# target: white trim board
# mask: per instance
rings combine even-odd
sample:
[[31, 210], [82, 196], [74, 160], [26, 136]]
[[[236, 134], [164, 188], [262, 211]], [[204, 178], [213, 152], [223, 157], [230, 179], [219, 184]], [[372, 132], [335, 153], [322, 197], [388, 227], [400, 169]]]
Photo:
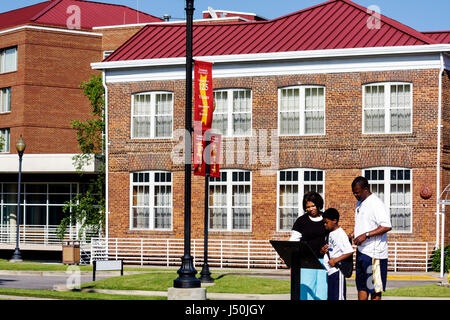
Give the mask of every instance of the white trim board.
[[[440, 57], [438, 52], [432, 54], [398, 55], [342, 58], [326, 59], [301, 59], [284, 61], [246, 62], [226, 63], [228, 64], [216, 63], [213, 67], [213, 78], [219, 78], [266, 76], [290, 75], [301, 74], [320, 74], [329, 73], [362, 72], [404, 70], [431, 69], [440, 69]], [[109, 69], [105, 69], [106, 79], [106, 83], [115, 83], [149, 81], [180, 80], [185, 80], [185, 69], [184, 65], [170, 65], [160, 66], [156, 65], [139, 68]]]
[[[25, 154], [23, 155], [22, 172], [27, 173], [77, 173], [73, 163], [73, 157], [77, 154]], [[18, 158], [18, 154], [2, 154], [0, 157], [0, 172], [7, 173], [17, 173], [19, 164]], [[88, 173], [96, 173], [96, 161], [92, 161], [87, 165], [85, 166], [83, 172]]]
[[68, 29], [57, 28], [45, 27], [30, 25], [25, 25], [23, 26], [16, 27], [9, 29], [0, 31], [0, 35], [5, 34], [11, 32], [29, 29], [34, 30], [49, 31], [66, 33], [70, 33], [83, 35], [98, 36], [103, 36], [103, 34], [102, 33], [98, 33], [83, 31]]

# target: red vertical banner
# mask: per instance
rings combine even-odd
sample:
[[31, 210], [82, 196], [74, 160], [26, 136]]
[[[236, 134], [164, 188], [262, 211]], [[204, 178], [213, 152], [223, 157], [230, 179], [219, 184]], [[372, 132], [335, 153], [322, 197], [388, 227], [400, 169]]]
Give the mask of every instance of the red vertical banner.
[[194, 120], [196, 125], [201, 124], [201, 132], [211, 129], [213, 113], [213, 102], [214, 104], [213, 95], [212, 70], [213, 64], [209, 62], [199, 61], [194, 61]]
[[[220, 178], [220, 168], [221, 146], [221, 134], [210, 133], [210, 142], [208, 146], [206, 146], [206, 137], [205, 132], [202, 136], [199, 131], [194, 131], [194, 171], [194, 175], [198, 175], [205, 176], [206, 168], [205, 163], [209, 160], [210, 168], [210, 176]], [[208, 158], [207, 152], [209, 152], [209, 159]]]
[[204, 176], [205, 174], [204, 161], [203, 154], [205, 149], [206, 143], [203, 138], [203, 132], [200, 130], [195, 130], [194, 128], [193, 141], [193, 147], [194, 169], [194, 175], [199, 175]]
[[209, 146], [211, 154], [210, 159], [211, 159], [210, 164], [210, 176], [220, 178], [220, 166], [221, 136], [220, 134], [211, 134], [210, 138], [211, 138], [210, 144]]

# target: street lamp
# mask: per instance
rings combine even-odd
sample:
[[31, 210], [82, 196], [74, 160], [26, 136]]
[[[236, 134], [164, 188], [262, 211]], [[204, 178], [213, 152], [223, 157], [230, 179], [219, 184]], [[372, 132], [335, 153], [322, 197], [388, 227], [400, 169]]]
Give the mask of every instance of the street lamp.
[[[204, 259], [202, 269], [200, 273], [200, 278], [199, 278], [202, 283], [213, 283], [214, 279], [211, 277], [211, 273], [209, 268], [208, 259], [208, 222], [209, 200], [209, 190], [210, 168], [211, 158], [209, 150], [205, 156], [205, 196], [204, 207], [205, 205], [204, 214]], [[208, 146], [211, 144], [210, 133], [211, 132], [207, 131], [205, 132], [206, 138], [206, 145], [205, 149], [208, 150]]]
[[[185, 170], [184, 203], [184, 254], [182, 258], [182, 265], [178, 271], [179, 277], [174, 280], [174, 288], [201, 288], [201, 281], [195, 277], [197, 272], [194, 267], [193, 258], [190, 253], [191, 245], [190, 243], [191, 239], [191, 159], [192, 139], [185, 138]], [[186, 37], [186, 89], [185, 122], [185, 128], [187, 133], [192, 137], [192, 76], [193, 54], [192, 50], [193, 34], [193, 24], [194, 0], [186, 0], [186, 14], [187, 18]]]
[[11, 259], [12, 262], [18, 261], [22, 261], [22, 258], [21, 253], [19, 248], [20, 230], [20, 212], [21, 190], [21, 175], [22, 159], [24, 151], [25, 151], [26, 145], [22, 138], [22, 134], [16, 144], [16, 149], [18, 153], [19, 157], [19, 164], [18, 187], [18, 198], [17, 207], [16, 230], [16, 246], [15, 250]]

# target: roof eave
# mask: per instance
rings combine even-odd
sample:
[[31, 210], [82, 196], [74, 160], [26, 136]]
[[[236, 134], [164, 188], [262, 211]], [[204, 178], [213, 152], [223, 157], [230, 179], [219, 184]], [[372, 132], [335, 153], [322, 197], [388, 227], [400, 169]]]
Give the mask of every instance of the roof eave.
[[[194, 59], [200, 59], [204, 61], [216, 63], [228, 63], [272, 61], [300, 59], [342, 58], [347, 57], [381, 55], [431, 53], [450, 52], [450, 44], [433, 44], [429, 45], [400, 46], [388, 47], [354, 48], [338, 49], [316, 50], [266, 53], [246, 54], [231, 55], [194, 57]], [[101, 62], [91, 63], [91, 67], [97, 70], [120, 69], [128, 68], [151, 67], [185, 65], [186, 61], [186, 57], [178, 57], [174, 58], [147, 59]]]

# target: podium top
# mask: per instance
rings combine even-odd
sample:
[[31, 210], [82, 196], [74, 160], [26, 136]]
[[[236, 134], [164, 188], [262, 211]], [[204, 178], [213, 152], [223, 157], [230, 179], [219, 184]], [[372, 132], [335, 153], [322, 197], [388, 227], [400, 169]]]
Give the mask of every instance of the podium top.
[[274, 248], [289, 268], [296, 267], [308, 269], [325, 269], [325, 268], [314, 253], [310, 246], [304, 241], [286, 241], [270, 240], [270, 242]]

